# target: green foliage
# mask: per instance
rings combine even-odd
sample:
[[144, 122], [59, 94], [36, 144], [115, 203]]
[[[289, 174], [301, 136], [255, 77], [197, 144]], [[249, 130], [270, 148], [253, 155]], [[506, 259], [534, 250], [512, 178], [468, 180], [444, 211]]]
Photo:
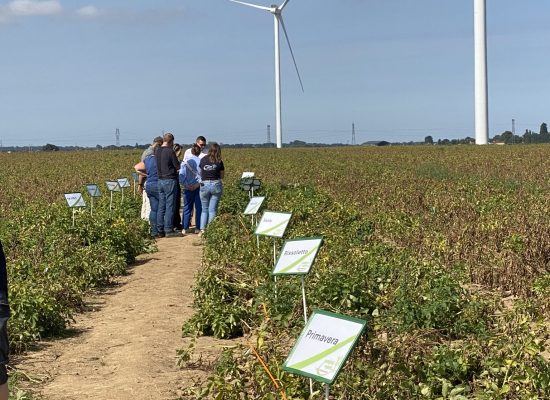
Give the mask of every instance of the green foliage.
[[[345, 151], [346, 169], [320, 151], [292, 150], [293, 155], [264, 151], [262, 158], [271, 162], [257, 164], [257, 155], [247, 158], [244, 152], [238, 152], [242, 170], [254, 170], [265, 179], [266, 209], [294, 212], [286, 237], [324, 236], [325, 241], [312, 271], [305, 279], [309, 308], [318, 308], [367, 319], [367, 331], [332, 389], [338, 398], [369, 399], [419, 398], [434, 399], [544, 399], [550, 363], [542, 356], [547, 336], [545, 325], [532, 322], [546, 312], [550, 278], [544, 278], [549, 244], [543, 232], [549, 224], [539, 200], [543, 183], [526, 183], [523, 175], [504, 178], [464, 168], [464, 155], [431, 146], [420, 161], [398, 149], [370, 150], [365, 164], [365, 150]], [[241, 333], [248, 336], [289, 399], [308, 399], [308, 380], [280, 371], [282, 364], [303, 325], [299, 280], [290, 277], [277, 279], [277, 294], [270, 272], [272, 265], [272, 239], [261, 238], [258, 250], [250, 221], [240, 215], [248, 200], [245, 194], [231, 189], [221, 201], [229, 207], [207, 231], [204, 270], [199, 276], [195, 290], [197, 314], [185, 327], [186, 333], [200, 332], [228, 338]], [[248, 346], [225, 351], [214, 374], [202, 385], [193, 385], [188, 391], [198, 398], [251, 399], [280, 398], [278, 391]], [[514, 306], [504, 304], [495, 288], [509, 290], [525, 298]], [[290, 170], [300, 185], [287, 182]], [[522, 213], [521, 202], [532, 204], [528, 212]], [[220, 319], [225, 326], [215, 333], [211, 326], [220, 326]], [[434, 157], [436, 152], [445, 157], [444, 163]]]
[[[148, 237], [148, 223], [138, 218], [142, 200], [128, 194], [122, 203], [118, 197], [113, 210], [109, 212], [109, 200], [106, 196], [95, 201], [93, 218], [88, 209], [77, 210], [73, 227], [72, 212], [65, 204], [60, 186], [64, 185], [68, 170], [57, 169], [51, 163], [58, 164], [53, 160], [41, 160], [46, 165], [52, 165], [50, 169], [44, 169], [50, 177], [50, 185], [34, 187], [33, 178], [28, 175], [28, 166], [23, 155], [13, 155], [12, 160], [13, 171], [9, 177], [1, 176], [0, 181], [10, 178], [12, 182], [0, 182], [10, 195], [0, 199], [0, 206], [3, 211], [0, 221], [0, 235], [8, 260], [9, 295], [11, 314], [9, 332], [12, 349], [17, 350], [23, 349], [29, 342], [45, 336], [60, 334], [72, 319], [73, 314], [82, 308], [84, 295], [91, 289], [109, 284], [113, 277], [125, 273], [128, 264], [134, 262], [137, 255], [152, 248], [152, 243]], [[72, 157], [73, 155], [65, 153], [58, 157]], [[91, 164], [92, 169], [97, 173], [97, 165]], [[113, 166], [108, 162], [104, 162], [108, 169]], [[81, 188], [83, 177], [79, 177]], [[38, 197], [36, 191], [42, 193]]]

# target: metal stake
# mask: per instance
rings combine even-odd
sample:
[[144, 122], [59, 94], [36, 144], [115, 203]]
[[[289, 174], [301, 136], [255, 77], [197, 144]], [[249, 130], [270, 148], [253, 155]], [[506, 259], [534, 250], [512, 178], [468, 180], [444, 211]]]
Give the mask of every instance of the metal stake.
[[303, 306], [304, 316], [304, 321], [307, 325], [307, 306], [306, 301], [305, 286], [305, 282], [303, 274], [302, 276], [301, 274], [302, 293]]
[[273, 259], [274, 261], [273, 266], [275, 266], [276, 262], [276, 242], [274, 237], [273, 239]]
[[[273, 266], [275, 267], [276, 261], [276, 245], [275, 238], [273, 238], [273, 256], [274, 262]], [[275, 298], [277, 301], [277, 276], [274, 276], [274, 282]]]
[[[303, 306], [304, 316], [304, 321], [307, 326], [307, 307], [305, 291], [305, 282], [304, 275], [301, 275], [302, 293]], [[313, 393], [313, 381], [311, 378], [309, 380], [310, 392], [311, 396]]]

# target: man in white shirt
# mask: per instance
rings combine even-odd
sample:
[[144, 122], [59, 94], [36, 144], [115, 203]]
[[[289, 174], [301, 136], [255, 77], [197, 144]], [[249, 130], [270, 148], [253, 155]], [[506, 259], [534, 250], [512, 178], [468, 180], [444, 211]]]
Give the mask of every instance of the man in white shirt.
[[[208, 154], [208, 150], [206, 147], [206, 140], [204, 136], [198, 136], [195, 143], [201, 148], [201, 152], [198, 157], [201, 159]], [[191, 148], [190, 148], [185, 151], [183, 159], [185, 161], [194, 156], [193, 155], [191, 151]]]

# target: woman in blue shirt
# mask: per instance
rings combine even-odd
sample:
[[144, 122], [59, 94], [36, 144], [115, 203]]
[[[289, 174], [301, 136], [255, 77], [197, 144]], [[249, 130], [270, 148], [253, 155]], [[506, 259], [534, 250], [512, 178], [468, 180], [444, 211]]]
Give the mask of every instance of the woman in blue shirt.
[[202, 209], [200, 197], [200, 177], [198, 170], [200, 160], [199, 156], [201, 152], [201, 147], [194, 143], [191, 149], [191, 155], [182, 161], [179, 173], [179, 181], [184, 190], [183, 227], [184, 232], [189, 232], [191, 217], [193, 210], [193, 206], [195, 209], [195, 226], [197, 231], [200, 227], [200, 224]]

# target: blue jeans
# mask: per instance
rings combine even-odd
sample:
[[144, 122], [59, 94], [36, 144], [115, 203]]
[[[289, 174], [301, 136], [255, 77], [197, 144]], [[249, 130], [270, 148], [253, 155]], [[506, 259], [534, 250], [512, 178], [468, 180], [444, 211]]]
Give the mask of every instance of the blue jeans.
[[184, 197], [183, 220], [183, 229], [188, 230], [190, 225], [191, 215], [194, 205], [195, 209], [195, 225], [198, 230], [200, 227], [200, 222], [201, 218], [202, 208], [200, 197], [200, 189], [198, 188], [195, 190], [184, 190]]
[[180, 212], [182, 193], [181, 187], [178, 181], [176, 184], [175, 204], [174, 209], [174, 219], [173, 223], [175, 228], [179, 230], [183, 229], [182, 228], [182, 221]]
[[147, 182], [145, 186], [145, 190], [150, 202], [150, 209], [149, 219], [151, 230], [151, 235], [155, 236], [161, 232], [163, 232], [163, 225], [159, 226], [157, 220], [158, 211], [159, 205], [159, 199], [158, 184], [156, 183]]
[[159, 203], [159, 207], [157, 217], [157, 225], [162, 226], [164, 233], [169, 233], [173, 231], [174, 225], [173, 226], [174, 221], [175, 205], [177, 185], [177, 179], [158, 179]]
[[205, 229], [208, 224], [215, 218], [217, 212], [219, 201], [222, 195], [223, 191], [223, 186], [221, 180], [213, 181], [209, 181], [207, 180], [202, 182], [200, 189], [200, 198], [202, 205], [202, 211], [200, 221], [200, 228], [201, 230]]

